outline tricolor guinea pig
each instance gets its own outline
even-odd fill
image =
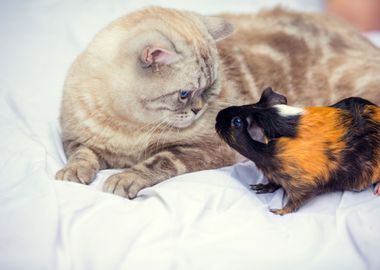
[[[353,191],[361,191],[376,183],[375,194],[380,195],[380,139],[380,108],[374,104],[364,99],[353,97],[345,99],[329,107],[312,107],[300,108],[288,106],[285,97],[267,88],[263,93],[258,103],[250,105],[228,107],[219,112],[216,119],[216,129],[221,138],[241,154],[254,162],[267,178],[269,183],[250,186],[257,193],[264,193],[273,192],[280,187],[284,189],[288,197],[286,205],[281,209],[270,209],[273,213],[282,215],[296,211],[301,206],[309,199],[319,194],[328,192],[348,190]]]

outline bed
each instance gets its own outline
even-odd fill
[[[285,202],[282,188],[271,194],[256,195],[248,189],[249,184],[266,182],[264,178],[252,162],[243,162],[230,167],[192,173],[176,177],[150,188],[142,190],[134,201],[101,192],[101,188],[106,178],[117,170],[102,170],[95,182],[89,186],[54,180],[54,174],[66,161],[61,144],[58,120],[62,86],[66,71],[76,55],[84,48],[93,35],[109,21],[127,12],[145,5],[157,4],[195,10],[204,13],[231,11],[254,11],[261,7],[270,6],[280,1],[175,1],[99,1],[73,1],[37,0],[33,1],[1,1],[0,6],[0,135],[0,269],[12,270],[17,269],[174,269],[250,269],[380,269],[380,198],[373,195],[373,187],[361,192],[337,192],[320,196],[310,201],[296,213],[283,216],[272,215],[267,208],[279,208]],[[306,7],[303,1],[291,1],[289,5],[294,8],[317,10],[322,7],[318,1],[309,1]]]

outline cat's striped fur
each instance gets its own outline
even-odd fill
[[[113,175],[105,182],[104,191],[132,198],[143,188],[153,185],[170,177],[188,172],[219,167],[233,164],[239,157],[219,139],[214,130],[215,116],[220,109],[230,105],[238,105],[256,102],[263,88],[270,86],[284,93],[289,99],[289,104],[316,105],[325,105],[347,96],[359,95],[376,103],[380,103],[380,51],[349,26],[326,16],[291,12],[278,9],[262,12],[256,15],[223,15],[225,20],[213,17],[205,17],[195,13],[161,8],[148,8],[125,16],[112,23],[99,33],[73,64],[65,81],[61,118],[63,143],[68,159],[66,166],[57,173],[57,179],[88,183],[92,181],[100,168],[129,168],[124,172]],[[236,30],[231,36],[232,28],[228,21],[232,23]]]

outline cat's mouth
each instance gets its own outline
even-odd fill
[[[204,105],[201,110],[194,112],[193,110],[192,112],[188,114],[186,118],[181,118],[181,120],[178,120],[173,123],[173,127],[180,128],[186,128],[190,126],[202,116],[207,109],[208,108],[208,104],[204,104]]]
[[[201,110],[196,113],[195,112],[195,116],[194,121],[200,118],[204,113],[207,109],[208,108],[208,104],[207,103],[205,104],[204,105]]]

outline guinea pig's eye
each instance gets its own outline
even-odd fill
[[[242,126],[242,119],[239,117],[236,117],[232,118],[231,122],[231,126],[238,129]]]
[[[185,99],[189,97],[190,93],[190,91],[188,90],[180,90],[179,93],[179,95],[181,99]]]

